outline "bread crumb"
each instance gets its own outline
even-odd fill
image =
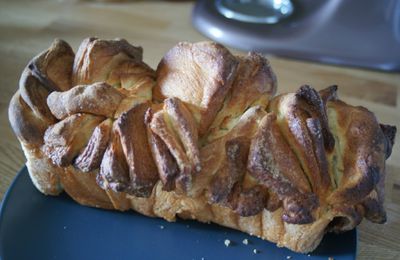
[[[160,229],[164,229],[164,226],[162,225],[160,225]]]
[[[256,254],[260,253],[259,252],[257,249],[253,249],[253,253]]]
[[[306,255],[309,257],[312,255],[308,254]]]
[[[244,239],[242,242],[243,244],[248,245],[249,243],[248,239]]]
[[[291,256],[286,256],[286,259],[291,259],[293,257]]]
[[[231,242],[229,239],[225,239],[224,242],[225,246],[228,247],[230,246]]]
[[[329,257],[328,260],[334,260],[334,258],[333,257]]]

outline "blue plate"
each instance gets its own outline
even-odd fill
[[[355,230],[339,235],[327,234],[320,246],[310,256],[296,253],[284,248],[279,248],[274,244],[245,234],[237,231],[211,224],[204,224],[193,221],[180,220],[175,223],[169,223],[161,219],[146,217],[131,211],[123,213],[80,206],[66,195],[54,197],[44,195],[35,189],[29,177],[26,166],[18,174],[5,196],[0,213],[0,259],[6,260],[21,259],[133,259],[212,259],[303,259],[327,259],[332,256],[335,260],[345,260],[355,259],[356,253],[357,234]],[[224,244],[224,239],[229,239],[232,243],[228,248]],[[246,237],[249,241],[248,246],[241,243]],[[258,250],[257,254],[252,253],[254,249]]]

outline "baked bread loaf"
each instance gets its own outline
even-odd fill
[[[254,52],[244,56],[234,56],[224,47],[213,42],[179,43],[164,56],[155,71],[142,61],[142,49],[120,39],[106,41],[91,37],[82,42],[76,54],[66,42],[56,39],[51,47],[31,60],[22,74],[18,90],[12,98],[9,108],[9,120],[26,156],[29,173],[35,186],[44,194],[56,195],[64,191],[82,205],[125,211],[131,209],[148,216],[174,221],[176,217],[195,219],[204,222],[213,222],[257,236],[298,252],[309,252],[315,249],[326,232],[342,232],[352,229],[365,218],[376,223],[385,223],[384,195],[385,161],[390,155],[394,141],[396,127],[379,124],[374,115],[365,108],[348,105],[338,99],[336,86],[331,86],[319,92],[307,85],[301,86],[297,92],[275,96],[277,85],[276,77],[265,57]]]

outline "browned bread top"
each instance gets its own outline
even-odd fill
[[[385,212],[383,207],[385,160],[390,156],[396,130],[393,126],[379,124],[374,115],[365,108],[348,105],[338,99],[336,85],[318,92],[309,86],[302,86],[297,92],[274,96],[277,86],[276,78],[266,58],[259,54],[250,53],[246,56],[234,56],[223,45],[207,42],[178,44],[165,55],[155,72],[142,61],[142,49],[120,39],[109,41],[90,38],[83,41],[76,56],[66,42],[56,40],[50,48],[33,59],[22,74],[19,90],[11,100],[9,112],[11,125],[20,141],[27,146],[42,152],[56,166],[73,167],[81,174],[96,174],[98,187],[118,193],[122,192],[138,197],[149,197],[160,180],[165,191],[172,191],[192,197],[205,196],[208,203],[231,209],[241,216],[254,216],[264,209],[273,212],[280,208],[283,221],[293,224],[313,223],[328,211],[341,218],[329,227],[336,231],[348,230],[356,225],[365,217],[373,222],[385,222]]]
[[[124,39],[117,39],[108,41],[92,37],[84,40],[81,44],[77,52],[73,65],[72,81],[74,86],[84,84],[90,84],[92,83],[106,81],[109,75],[118,64],[119,66],[122,62],[129,61],[137,63],[142,61],[142,53],[143,51],[141,47],[135,47],[130,44]]]

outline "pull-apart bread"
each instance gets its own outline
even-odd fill
[[[277,79],[267,59],[256,52],[241,56],[232,55],[224,46],[212,42],[180,43],[167,52],[155,71],[142,61],[142,48],[133,46],[121,39],[107,41],[89,37],[82,42],[76,54],[66,42],[57,40],[46,50],[31,60],[22,74],[18,90],[12,98],[9,109],[10,122],[27,158],[27,166],[34,185],[44,194],[56,195],[64,191],[82,205],[122,211],[132,209],[145,215],[174,221],[177,217],[215,223],[243,231],[299,252],[309,252],[315,249],[326,232],[343,232],[354,228],[365,218],[376,223],[385,223],[386,217],[383,205],[384,195],[385,160],[390,156],[396,131],[394,126],[379,124],[373,113],[365,108],[348,105],[338,98],[336,85],[318,91],[307,85],[302,86],[294,93],[276,95]]]

